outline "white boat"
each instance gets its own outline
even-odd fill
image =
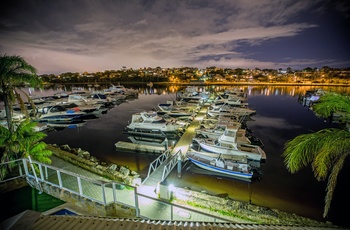
[[[266,155],[265,153],[259,146],[247,144],[238,144],[226,145],[222,143],[221,143],[217,140],[209,138],[194,138],[193,140],[197,142],[201,148],[205,150],[213,153],[229,155],[238,155],[243,156],[245,155],[251,160],[262,162],[266,160]]]
[[[113,104],[116,100],[108,95],[100,92],[93,92],[95,93],[91,93],[87,98],[87,99],[97,103],[98,104],[104,104],[108,106],[113,105]]]
[[[62,92],[58,92],[54,93],[53,98],[58,99],[62,98],[66,98],[70,95],[66,92],[64,91],[60,91]]]
[[[226,129],[224,133],[218,139],[212,138],[194,138],[193,140],[198,143],[198,144],[203,150],[219,154],[232,155],[247,156],[251,160],[262,162],[266,160],[266,154],[260,146],[251,144],[248,138],[244,135],[238,132],[234,129]]]
[[[35,123],[37,124],[33,127],[34,131],[39,132],[45,131],[46,130],[50,128],[45,124],[39,123]],[[8,128],[8,124],[6,119],[0,119],[0,126],[2,126],[6,128]],[[24,121],[24,119],[21,121],[13,121],[13,125],[16,127],[17,126],[23,121]]]
[[[187,154],[187,158],[194,164],[201,168],[202,168],[211,172],[218,173],[231,178],[251,180],[254,174],[254,170],[248,163],[247,158],[243,156],[241,157],[225,158],[220,155],[214,154],[215,155],[205,154],[200,152],[194,151],[189,151]]]
[[[82,111],[71,109],[67,110],[64,106],[60,105],[48,105],[50,106],[46,106],[39,108],[37,108],[37,112],[35,116],[31,118],[35,121],[43,122],[44,121],[68,121],[70,120],[79,118],[85,115],[86,115],[86,113]]]
[[[256,113],[256,110],[251,109],[244,107],[231,107],[227,105],[222,105],[220,106],[211,106],[208,110],[207,114],[211,117],[214,117],[222,115],[223,116],[236,116],[240,117],[244,116],[248,116],[252,115]]]
[[[124,132],[131,134],[138,134],[146,136],[146,135],[151,136],[161,136],[174,134],[178,134],[182,129],[181,125],[174,122],[168,121],[166,120],[155,112],[151,111],[153,112],[142,112],[133,114],[132,117],[131,123],[125,127],[128,129]]]
[[[21,121],[26,117],[25,114],[21,113],[23,112],[17,111],[12,111],[12,120],[15,121]],[[1,109],[3,110],[0,110],[0,119],[6,120],[6,113],[5,109]]]
[[[234,129],[237,129],[235,130],[242,129],[242,124],[238,122],[233,123],[233,121],[230,125],[222,124],[217,124],[213,127],[208,127],[208,128],[201,126],[201,127],[196,129],[196,135],[200,137],[210,138],[215,139],[219,138],[225,131],[228,127],[232,129],[236,128]]]
[[[80,117],[82,119],[89,119],[98,118],[100,117],[107,112],[108,108],[103,104],[82,105],[78,105],[74,103],[59,103],[58,105],[64,106],[63,107],[67,110],[72,110],[86,112],[84,113],[87,113]]]
[[[123,94],[127,96],[137,97],[138,95],[138,91],[136,90],[127,88],[122,85],[115,85],[111,84],[111,86],[105,91],[112,93],[116,93]]]
[[[243,98],[235,96],[229,96],[226,98],[218,97],[220,98],[215,101],[216,106],[217,105],[222,104],[228,105],[232,107],[247,107],[249,105]]]
[[[204,91],[200,91],[198,87],[190,86],[189,86],[184,89],[184,90],[177,92],[177,93],[176,97],[178,101],[182,101],[184,102],[197,104],[201,104],[205,103],[208,99],[210,95],[209,92]]]
[[[186,109],[179,107],[175,107],[173,104],[169,103],[159,103],[158,106],[159,109],[158,114],[163,115],[165,114],[170,116],[173,117],[190,117],[194,115],[195,115],[196,109]]]
[[[219,123],[214,127],[209,128],[201,127],[197,129],[196,130],[196,136],[206,138],[217,139],[224,134],[227,129],[237,130],[237,141],[240,143],[250,144],[257,145],[263,148],[263,144],[261,140],[253,135],[252,131],[246,128],[242,128],[242,124],[239,122],[232,122],[228,124],[223,123]]]
[[[43,123],[44,124],[45,124],[50,128],[56,130],[61,130],[66,128],[71,129],[78,128],[83,126],[87,123],[82,120],[74,120],[70,121],[51,121]]]

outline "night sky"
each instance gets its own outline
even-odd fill
[[[185,66],[203,68],[213,66],[224,68],[258,68],[285,69],[290,66],[293,70],[300,70],[307,67],[318,68],[325,66],[336,68],[350,67],[350,1],[344,0],[171,0],[61,0],[48,1],[40,0],[3,0],[0,12],[0,55],[20,55],[30,64],[37,68],[39,74],[57,74],[65,72],[92,72],[108,70],[120,70],[124,65],[128,68],[159,67],[168,68]]]

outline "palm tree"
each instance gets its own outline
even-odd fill
[[[291,173],[295,173],[302,168],[311,164],[315,178],[319,181],[323,181],[327,180],[325,203],[323,215],[324,219],[328,215],[337,181],[338,175],[343,166],[346,159],[350,154],[350,134],[348,126],[350,119],[350,97],[346,95],[342,95],[334,93],[325,93],[314,106],[313,108],[316,115],[323,118],[327,118],[331,117],[336,113],[340,115],[340,120],[342,128],[334,128],[324,129],[313,133],[300,135],[291,140],[286,143],[283,154],[285,164],[287,168]]]
[[[44,163],[51,164],[50,156],[53,155],[51,151],[46,149],[47,144],[41,141],[46,137],[45,133],[35,131],[34,128],[36,125],[36,123],[26,119],[14,127],[14,131],[10,132],[7,128],[0,126],[0,148],[2,148],[3,154],[1,158],[1,163],[5,162],[9,162],[24,157],[30,157],[36,160]],[[1,174],[3,178],[12,168],[17,165],[14,163],[9,163],[6,168],[1,168]]]
[[[17,98],[17,100],[21,106],[21,109],[27,113],[24,107],[24,104],[19,92],[20,90],[19,85],[28,83],[32,87],[36,87],[41,86],[41,82],[36,73],[37,72],[35,68],[27,63],[22,57],[18,56],[10,56],[4,55],[0,57],[0,84],[1,88],[0,95],[4,102],[5,109],[8,128],[12,133],[14,129],[12,119],[12,108],[13,104]],[[29,95],[25,94],[27,97],[29,100]]]

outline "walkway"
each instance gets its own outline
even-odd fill
[[[186,160],[186,155],[189,149],[193,139],[196,133],[196,129],[199,127],[199,123],[205,116],[207,112],[208,106],[204,105],[191,123],[187,128],[185,132],[178,141],[175,146],[171,152],[171,157],[167,158],[163,163],[158,166],[156,170],[149,175],[144,184],[144,185],[149,186],[154,188],[159,185],[158,184],[162,182],[162,178],[165,167],[173,160],[177,160],[172,158],[180,151],[182,162],[185,158]],[[172,167],[171,169],[167,169],[169,170],[172,171]]]
[[[138,207],[140,210],[141,217],[160,220],[172,220],[175,218],[180,221],[189,221],[187,220],[195,221],[214,222],[215,219],[220,222],[219,218],[187,210],[180,207],[173,207],[164,200],[159,199],[154,187],[147,185],[143,185],[137,188],[137,192],[139,195],[137,199]],[[72,172],[77,175],[83,175],[91,180],[108,182],[109,180],[65,161],[57,157],[53,156],[51,166],[57,167],[66,171]],[[129,205],[132,207],[135,199],[134,190],[124,189],[122,188],[117,190],[117,195],[116,193],[117,200]],[[101,200],[102,192],[101,187],[93,183],[85,184],[83,181],[84,187],[84,194],[85,194],[94,199]],[[76,190],[76,178],[72,177],[73,176],[62,175],[62,181],[65,188]],[[56,212],[60,208],[68,207],[72,211],[84,215],[90,215],[82,210],[80,206],[76,208],[72,205],[68,204],[53,209],[52,212],[48,211],[46,213],[48,214]],[[111,200],[113,195],[110,187],[106,189],[107,200]],[[48,180],[52,181],[52,177],[49,176]],[[51,174],[54,178],[55,173]],[[146,198],[148,197],[152,197],[154,199]]]

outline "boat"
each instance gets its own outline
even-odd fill
[[[247,107],[249,104],[246,102],[244,101],[246,100],[240,97],[234,96],[223,97],[219,96],[214,103],[217,105],[224,104],[233,107]]]
[[[230,124],[226,124],[218,123],[215,127],[207,128],[203,127],[203,126],[197,129],[196,130],[196,136],[206,138],[217,139],[224,134],[227,129],[233,129],[237,130],[237,134],[239,142],[249,144],[257,145],[261,147],[264,147],[263,143],[260,139],[253,135],[252,131],[250,129],[246,128],[242,128],[242,124],[239,122],[231,122]]]
[[[173,136],[177,136],[182,129],[181,125],[174,122],[168,121],[166,120],[155,112],[151,111],[152,112],[142,112],[133,114],[132,117],[131,124],[127,125],[126,129],[124,133],[132,134],[140,136],[140,135],[145,136],[169,136],[167,135]]]
[[[218,173],[224,176],[237,179],[251,180],[254,174],[254,168],[249,165],[248,162],[247,157],[243,156],[236,156],[229,158],[225,158],[220,155],[214,154],[207,154],[195,151],[189,151],[186,156],[192,163],[201,168],[210,171],[212,175],[212,173]]]
[[[71,129],[78,128],[83,126],[87,123],[84,121],[79,119],[75,119],[71,121],[51,121],[40,123],[48,126],[48,127],[58,131],[66,128]]]
[[[200,91],[197,87],[191,86],[187,86],[184,90],[177,92],[176,97],[177,100],[179,101],[196,104],[201,104],[205,103],[208,99],[210,94],[209,93],[209,92],[204,91]]]
[[[114,98],[110,97],[107,95],[103,93],[99,92],[93,92],[95,93],[91,93],[87,98],[87,99],[92,101],[98,104],[103,104],[107,106],[112,106],[113,104],[116,100]]]
[[[106,90],[107,92],[114,93],[124,94],[124,95],[132,97],[137,97],[138,95],[138,91],[133,89],[129,89],[125,87],[122,85],[115,85],[111,84],[111,86],[107,89]]]
[[[185,109],[177,107],[173,107],[175,106],[171,103],[159,103],[158,105],[158,109],[160,109],[156,112],[160,115],[165,115],[165,114],[172,117],[190,117],[195,115],[196,109]]]
[[[71,109],[67,110],[64,106],[60,105],[50,105],[39,108],[37,108],[36,114],[32,116],[32,120],[41,122],[46,121],[70,121],[70,120],[79,118],[85,115],[86,115],[86,113],[82,111]]]
[[[18,121],[23,121],[26,117],[26,115],[20,111],[12,111],[12,120],[15,121],[20,122]],[[1,109],[0,112],[0,119],[5,120],[7,119],[6,113],[5,109]]]
[[[200,147],[202,149],[206,151],[219,154],[234,155],[241,155],[239,156],[245,155],[251,160],[262,162],[266,161],[266,154],[260,146],[251,144],[248,138],[244,134],[240,132],[235,128],[233,129],[227,128],[224,133],[217,138],[203,138],[197,137],[193,139]]]
[[[208,138],[216,139],[220,137],[225,131],[228,127],[232,129],[235,127],[236,130],[241,129],[242,126],[241,123],[237,122],[233,122],[229,125],[223,124],[217,124],[213,127],[208,127],[208,128],[201,126],[200,127],[196,129],[196,136]]]
[[[63,106],[66,110],[70,110],[81,111],[87,113],[80,117],[80,118],[85,120],[86,119],[92,119],[101,117],[101,116],[107,112],[108,108],[103,104],[82,105],[78,105],[74,103],[61,103],[57,104]]]
[[[200,147],[206,151],[219,154],[232,155],[245,155],[251,160],[262,162],[266,161],[266,155],[264,151],[260,147],[256,145],[246,144],[239,144],[235,143],[227,145],[214,139],[208,138],[194,138],[193,141],[197,142]]]
[[[212,106],[208,109],[207,113],[210,117],[223,116],[236,116],[241,117],[248,116],[252,115],[256,113],[256,110],[250,109],[246,107],[233,107],[226,105],[223,105],[219,106]]]
[[[53,94],[53,98],[58,99],[62,98],[66,98],[70,95],[68,93],[64,91],[59,91],[61,92],[57,92]]]

